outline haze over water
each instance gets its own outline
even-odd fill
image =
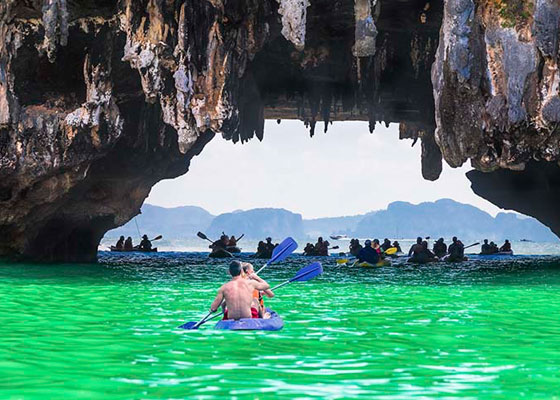
[[[197,331],[177,330],[178,324],[203,317],[219,284],[226,279],[226,261],[209,261],[204,255],[184,253],[127,256],[102,253],[99,265],[26,265],[0,264],[0,318],[3,328],[0,349],[0,398],[94,398],[115,399],[198,398],[202,399],[389,398],[554,398],[560,385],[560,322],[555,311],[560,305],[560,261],[551,257],[516,257],[499,260],[476,260],[459,265],[401,266],[371,270],[337,268],[334,256],[324,261],[325,274],[311,282],[286,286],[268,304],[286,320],[282,332],[225,332],[212,330],[211,323]],[[298,256],[264,270],[262,276],[275,284],[294,276],[297,270],[315,259]]]

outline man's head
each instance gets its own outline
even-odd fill
[[[423,241],[421,244],[424,249],[427,249],[428,247],[428,243],[427,241]]]
[[[507,239],[506,238],[505,243],[509,243],[509,240]]]
[[[444,239],[443,238],[439,238],[438,241],[439,243],[443,243],[444,241]]]
[[[271,237],[267,237],[266,240],[267,243],[271,243],[272,239]]]
[[[229,265],[229,271],[231,276],[234,277],[240,276],[242,271],[242,265],[240,261],[234,260]]]
[[[254,268],[252,264],[251,263],[243,262],[241,263],[243,271],[245,275],[249,275],[253,273],[254,273]]]
[[[125,237],[124,236],[120,236],[119,240],[125,240]]]
[[[484,239],[484,244],[488,244],[488,239]]]
[[[422,237],[417,237],[417,241],[416,239],[417,244],[422,244]]]
[[[455,242],[453,243],[457,242],[457,237],[454,236],[452,239],[452,242]]]
[[[371,247],[372,242],[370,241],[372,240],[366,240],[364,243],[366,247]]]
[[[380,243],[378,239],[374,239],[373,242],[374,244],[379,245]]]
[[[148,237],[145,233],[142,237],[142,239],[147,240],[148,240]]]
[[[321,237],[319,237],[318,240],[319,243],[322,243],[323,242],[323,238]]]

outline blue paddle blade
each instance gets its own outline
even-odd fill
[[[290,280],[292,282],[303,282],[308,281],[319,275],[323,274],[323,268],[321,262],[315,262],[305,267],[300,270],[295,277]]]
[[[193,322],[188,322],[178,327],[180,329],[184,329],[189,330],[198,329],[197,322],[191,321]]]
[[[290,237],[288,237],[274,249],[271,259],[266,264],[271,264],[275,262],[282,261],[290,255],[296,250],[298,246],[294,239]]]

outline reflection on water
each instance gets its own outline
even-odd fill
[[[227,261],[210,260],[198,254],[170,253],[129,255],[102,253],[100,265],[66,265],[48,266],[0,264],[0,319],[3,328],[0,349],[0,398],[215,398],[400,398],[461,397],[484,398],[554,397],[560,384],[560,323],[556,311],[560,305],[560,260],[552,257],[515,257],[493,260],[476,258],[461,264],[438,264],[416,267],[397,260],[392,267],[377,269],[351,269],[337,266],[335,256],[324,260],[325,274],[311,282],[286,286],[267,304],[279,312],[286,322],[284,330],[277,332],[221,332],[206,326],[197,331],[177,330],[178,324],[203,317],[218,286],[227,278]],[[317,259],[297,256],[284,263],[270,266],[261,276],[275,284],[291,278],[299,268]]]

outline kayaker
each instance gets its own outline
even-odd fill
[[[512,251],[511,244],[509,241],[509,240],[506,239],[505,242],[499,249],[500,252],[508,252]]]
[[[364,247],[360,251],[357,257],[360,263],[365,262],[374,265],[380,261],[380,257],[378,252],[372,247],[372,243],[369,239],[364,242]]]
[[[228,245],[229,239],[229,237],[227,235],[223,234],[220,238],[220,239],[212,243],[209,247],[214,251],[221,249],[226,249]]]
[[[440,238],[434,243],[433,250],[434,255],[440,258],[444,257],[447,253],[447,246],[445,243],[443,238]]]
[[[464,259],[464,246],[462,242],[456,237],[453,237],[452,240],[453,243],[449,246],[448,250],[449,252],[449,256],[447,260],[453,262],[459,261],[463,261]]]
[[[139,249],[145,251],[149,251],[152,249],[152,245],[150,240],[149,240],[147,235],[143,235],[142,237],[142,241],[140,242]]]
[[[415,247],[411,258],[409,258],[408,262],[424,264],[430,262],[437,261],[434,254],[429,249],[427,241],[422,241],[419,245],[415,245]]]
[[[127,251],[133,251],[133,242],[131,237],[129,236],[124,243],[124,250]]]
[[[419,254],[421,253],[423,249],[422,244],[422,239],[421,237],[417,237],[416,243],[413,245],[411,247],[408,253],[408,257],[410,257],[414,255],[415,254]]]
[[[490,243],[490,253],[488,254],[494,254],[499,252],[498,246],[492,241]]]
[[[385,238],[383,244],[381,245],[381,249],[384,253],[385,252],[390,248],[392,247],[391,243],[389,239]]]
[[[307,243],[307,244],[304,249],[304,255],[307,256],[311,256],[315,255],[315,246],[311,243]]]
[[[271,286],[255,274],[249,275],[249,279],[245,279],[242,275],[242,264],[238,261],[232,261],[229,266],[229,272],[232,278],[232,280],[221,286],[210,308],[210,312],[216,312],[224,301],[224,319],[229,319],[238,320],[244,318],[259,318],[258,309],[252,307],[254,290],[265,291]]]
[[[124,248],[125,237],[121,235],[118,241],[115,246],[116,249],[122,251]]]
[[[402,253],[402,250],[399,242],[398,241],[394,241],[392,245],[392,247],[398,248],[397,249],[397,253]]]
[[[229,247],[236,247],[237,245],[237,240],[233,234],[229,239],[227,245]]]
[[[351,239],[349,247],[349,250],[350,254],[356,257],[359,253],[362,248],[363,248],[358,239]]]
[[[278,244],[276,244],[272,243],[272,239],[271,237],[267,237],[266,239],[266,243],[265,243],[268,253],[269,251],[271,255],[272,253]]]
[[[259,312],[259,318],[263,318],[266,319],[270,318],[270,313],[266,312],[266,309],[264,305],[263,295],[265,295],[269,298],[273,298],[275,296],[272,290],[268,289],[263,291],[255,290],[253,292],[253,299],[252,308],[256,308]],[[255,279],[253,278],[248,278],[254,275],[254,268],[251,263],[243,262],[242,264],[244,276],[249,279]]]
[[[488,239],[484,239],[484,241],[481,247],[481,254],[491,254],[492,252],[492,248],[490,244],[488,243]]]
[[[320,256],[328,256],[328,249],[329,243],[328,241],[324,241],[322,237],[319,237],[314,249],[315,249],[315,255]]]
[[[382,257],[382,251],[379,240],[378,239],[374,239],[371,246],[377,252],[380,257]]]

